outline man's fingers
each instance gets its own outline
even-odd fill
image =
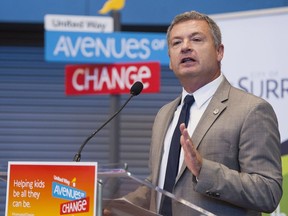
[[[182,134],[185,128],[186,128],[184,123],[181,123],[180,126],[180,130]]]

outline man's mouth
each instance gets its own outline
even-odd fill
[[[181,63],[191,62],[195,62],[195,59],[194,59],[190,57],[185,57],[187,58],[183,58],[181,61]]]

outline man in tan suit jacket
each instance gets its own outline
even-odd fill
[[[261,215],[261,212],[271,212],[275,210],[280,201],[282,194],[282,179],[280,141],[277,119],[272,107],[264,100],[241,90],[233,88],[221,72],[221,63],[224,53],[224,47],[221,41],[221,32],[215,22],[205,15],[194,11],[182,14],[176,17],[168,29],[167,36],[169,50],[170,66],[183,87],[182,95],[160,109],[155,119],[152,131],[152,138],[150,154],[150,164],[151,174],[148,179],[153,185],[163,186],[163,164],[168,163],[163,159],[167,151],[166,142],[171,134],[170,129],[173,119],[177,115],[175,111],[182,105],[183,94],[190,94],[194,96],[196,101],[191,113],[193,123],[193,112],[202,113],[195,128],[191,131],[182,124],[181,129],[182,134],[181,142],[183,157],[172,193],[200,207],[220,216],[230,216]],[[161,206],[161,197],[154,193],[144,186],[126,197],[136,204],[150,209],[157,212]],[[201,215],[173,201],[172,206],[173,216]],[[206,95],[202,92],[209,92],[210,85],[216,89],[208,100],[203,102],[205,109],[198,107],[198,101]]]

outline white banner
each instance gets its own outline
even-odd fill
[[[233,85],[263,98],[271,103],[278,117],[282,143],[288,139],[288,61],[288,8],[282,8],[280,9],[254,11],[220,15],[213,17],[221,28],[222,32],[224,48],[224,58],[222,62],[222,71]]]

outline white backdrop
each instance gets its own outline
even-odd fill
[[[222,70],[230,82],[235,86],[250,92],[265,99],[271,103],[274,108],[278,118],[282,142],[288,139],[288,7],[283,8],[235,13],[212,16],[216,21],[222,30],[223,42],[225,51],[222,63]]]

